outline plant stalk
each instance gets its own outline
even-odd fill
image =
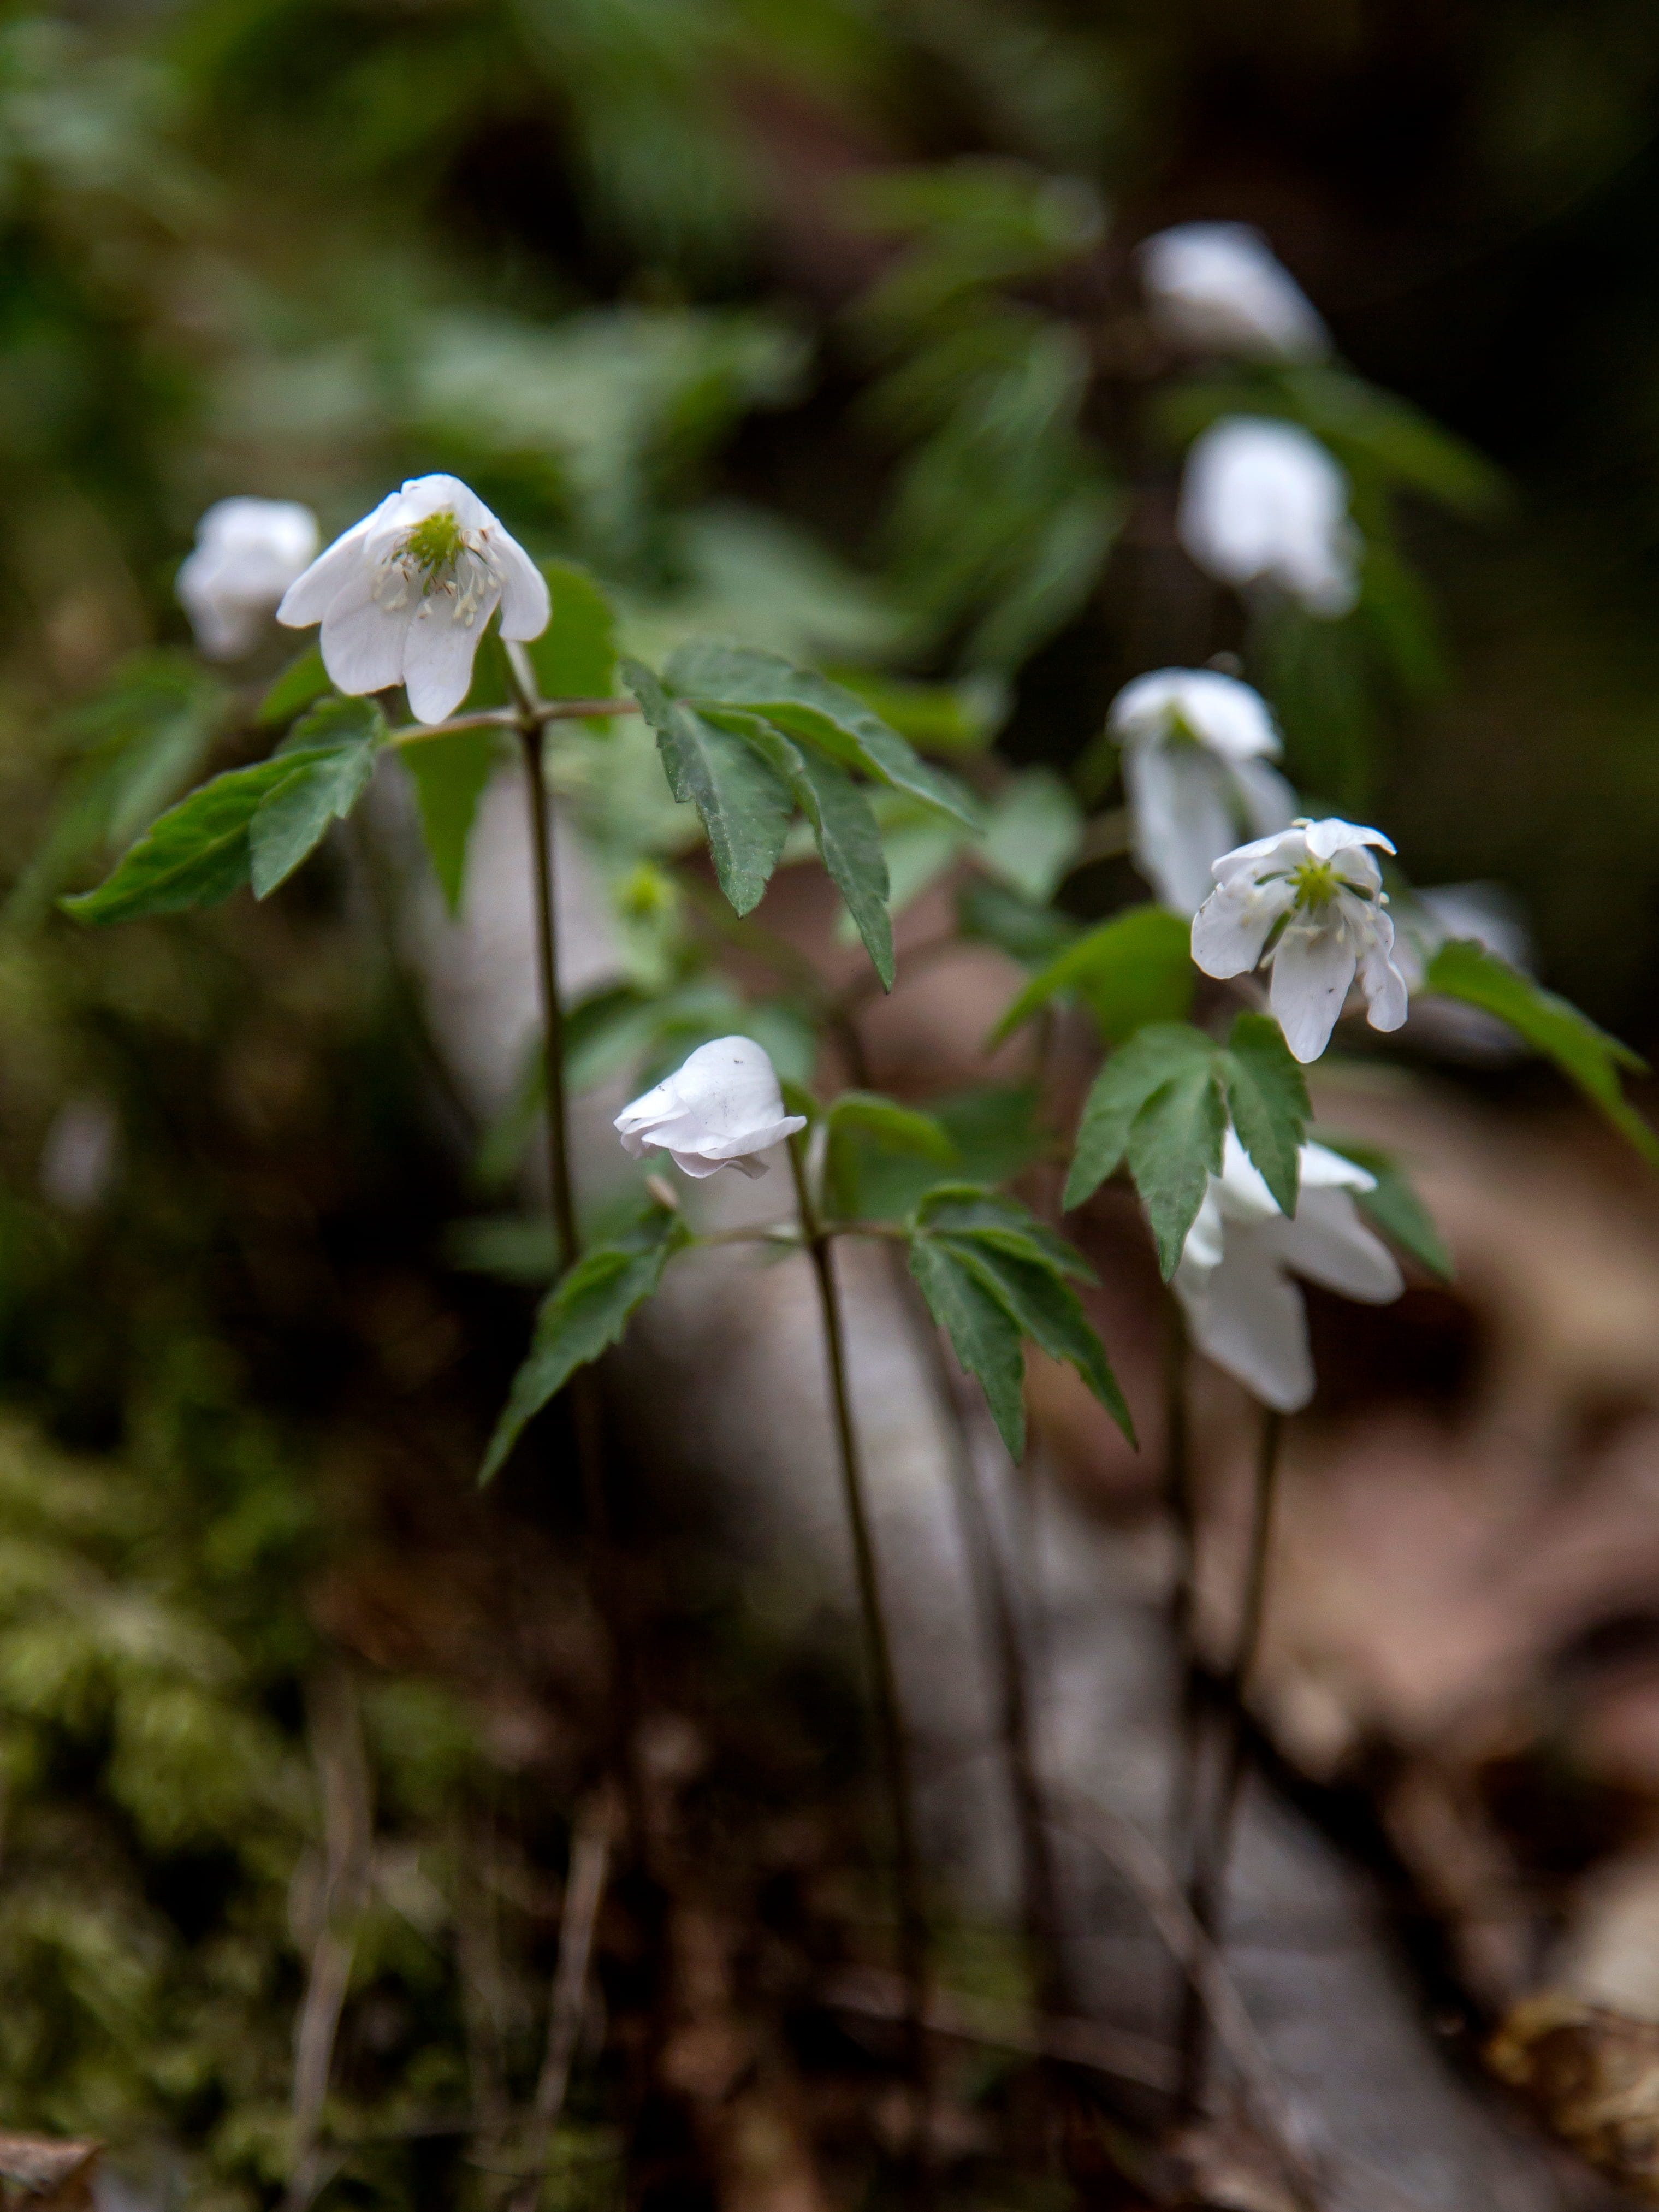
[[[1204,1831],[1196,1847],[1188,1899],[1193,1920],[1206,1943],[1220,1948],[1227,1874],[1245,1766],[1247,1693],[1259,1649],[1265,1613],[1273,1519],[1278,1485],[1284,1417],[1277,1410],[1263,1407],[1254,1476],[1251,1527],[1241,1617],[1232,1656],[1223,1683],[1221,1770]],[[1201,2111],[1208,2069],[1208,2021],[1200,1992],[1189,1984],[1188,2011],[1182,2022],[1181,2103],[1189,2117]]]
[[[833,1248],[811,1195],[799,1139],[791,1136],[787,1146],[802,1226],[819,1294],[830,1394],[846,1509],[852,1540],[866,1650],[880,1734],[894,1851],[894,1891],[898,1927],[898,1963],[906,1993],[905,2030],[907,2061],[913,2087],[911,2152],[924,2190],[930,2161],[928,2145],[931,2105],[927,2036],[927,1929],[912,1811],[908,1753],[848,1390],[843,1321],[832,1255]]]

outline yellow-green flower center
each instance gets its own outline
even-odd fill
[[[1328,903],[1343,886],[1332,862],[1308,858],[1290,872],[1289,879],[1297,909],[1322,907]]]
[[[404,552],[429,575],[453,563],[465,547],[465,541],[453,510],[442,509],[428,515],[409,532]]]

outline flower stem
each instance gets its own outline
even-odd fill
[[[818,1291],[844,1500],[851,1534],[865,1643],[881,1738],[894,1850],[894,1887],[898,1927],[899,1966],[906,1992],[905,2037],[913,2092],[911,2149],[920,2181],[925,2185],[928,2166],[929,2068],[926,2025],[927,1991],[927,1929],[912,1814],[908,1753],[848,1390],[843,1322],[832,1255],[833,1245],[813,1200],[798,1138],[792,1136],[787,1144],[803,1230]]]
[[[558,987],[556,916],[551,827],[544,769],[544,725],[527,712],[520,728],[533,850],[538,977],[542,1014],[546,1136],[550,1202],[558,1240],[561,1271],[571,1266],[579,1255],[580,1246],[570,1167],[564,1067],[563,1016]]]
[[[1229,1861],[1245,1765],[1247,1692],[1259,1649],[1265,1613],[1273,1519],[1278,1482],[1284,1416],[1264,1407],[1253,1480],[1251,1528],[1240,1625],[1224,1683],[1221,1771],[1203,1836],[1199,1840],[1188,1894],[1191,1915],[1205,1940],[1218,1947]],[[1196,1991],[1189,1991],[1189,2014],[1196,2014],[1196,2024],[1189,2028],[1183,2020],[1181,2098],[1184,2111],[1193,2115],[1201,2108],[1207,2070],[1207,2017]]]

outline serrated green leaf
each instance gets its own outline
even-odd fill
[[[1299,1179],[1299,1154],[1311,1109],[1303,1071],[1289,1050],[1278,1023],[1269,1017],[1245,1012],[1236,1018],[1223,1060],[1227,1103],[1239,1140],[1283,1212],[1293,1218],[1297,1208]]]
[[[266,797],[308,763],[305,754],[286,754],[216,777],[161,817],[102,884],[91,891],[60,901],[64,909],[82,922],[100,925],[220,903],[250,879],[249,824]]]
[[[265,693],[256,711],[255,720],[259,727],[274,727],[284,725],[332,688],[318,645],[314,641],[290,662]]]
[[[538,1313],[531,1349],[516,1376],[481,1469],[479,1481],[486,1484],[499,1471],[527,1423],[550,1402],[579,1367],[590,1363],[620,1339],[635,1311],[657,1290],[668,1259],[690,1239],[678,1215],[658,1208],[636,1238],[596,1248],[576,1262],[544,1301]]]
[[[1186,1237],[1205,1197],[1210,1175],[1219,1173],[1227,1119],[1216,1057],[1208,1065],[1193,1064],[1164,1084],[1143,1105],[1130,1129],[1127,1151],[1129,1170],[1148,1214],[1164,1277],[1168,1281],[1178,1266]]]
[[[549,586],[552,610],[547,629],[526,647],[541,696],[549,700],[609,698],[616,679],[615,616],[609,599],[589,572],[574,562],[548,560],[539,565]]]
[[[892,928],[887,905],[889,882],[886,860],[875,817],[865,793],[844,772],[822,756],[783,740],[792,788],[813,830],[820,857],[852,917],[884,989],[891,989],[894,975]]]
[[[248,828],[250,878],[255,897],[263,900],[283,883],[320,842],[331,823],[349,815],[373,776],[376,747],[373,737],[309,754],[279,753],[275,758],[296,765],[290,775],[270,790],[254,812]]]
[[[1008,1452],[1018,1462],[1024,1456],[1025,1425],[1023,1395],[1024,1355],[1018,1330],[1004,1305],[944,1243],[927,1234],[916,1234],[909,1241],[909,1266],[935,1322],[946,1332],[962,1369],[979,1379],[994,1419]]]
[[[1135,1120],[1149,1099],[1171,1079],[1187,1074],[1210,1073],[1214,1067],[1215,1047],[1201,1031],[1185,1024],[1155,1024],[1145,1027],[1109,1058],[1093,1084],[1081,1116],[1075,1152],[1061,1204],[1067,1212],[1085,1202],[1123,1160]]]
[[[498,734],[489,730],[457,731],[442,737],[405,743],[398,747],[398,758],[414,785],[426,849],[449,912],[459,912],[464,888],[467,847],[477,808],[501,755]]]
[[[1121,1045],[1146,1025],[1179,1023],[1191,1006],[1197,979],[1190,955],[1190,925],[1163,907],[1150,902],[1128,908],[1070,945],[1036,975],[1013,1001],[988,1037],[988,1049],[1000,1042],[1060,992],[1074,994],[1084,1001],[1108,1042]]]
[[[799,669],[770,653],[698,638],[677,647],[664,673],[670,689],[703,702],[756,709],[789,736],[801,739],[846,768],[855,768],[956,817],[970,830],[980,827],[979,811],[971,796],[956,779],[929,766],[858,696],[815,672]]]
[[[983,1231],[937,1237],[1000,1303],[1024,1336],[1030,1337],[1051,1358],[1073,1364],[1132,1444],[1137,1442],[1133,1419],[1098,1336],[1090,1322],[1074,1291],[1048,1265],[1014,1248],[1006,1236]]]
[[[1455,1266],[1449,1252],[1422,1199],[1393,1155],[1379,1148],[1321,1128],[1314,1132],[1316,1141],[1375,1176],[1374,1189],[1352,1193],[1357,1205],[1375,1227],[1428,1272],[1448,1282],[1455,1279]]]
[[[731,730],[715,726],[682,700],[672,699],[653,672],[636,661],[623,660],[620,672],[654,732],[671,789],[677,799],[696,805],[704,827],[720,888],[738,915],[746,915],[758,902],[778,860],[793,809],[791,788],[753,745]]]
[[[1644,1072],[1646,1064],[1626,1046],[1597,1026],[1565,1000],[1548,991],[1472,940],[1453,940],[1441,946],[1429,963],[1423,988],[1473,1005],[1507,1023],[1539,1054],[1553,1061],[1652,1164],[1659,1165],[1659,1137],[1624,1097],[1620,1071]]]
[[[923,1194],[914,1211],[913,1225],[922,1231],[986,1235],[1000,1240],[1020,1256],[1034,1258],[1057,1273],[1093,1285],[1097,1278],[1076,1249],[1015,1199],[981,1184],[958,1181],[937,1185]]]

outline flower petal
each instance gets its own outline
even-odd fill
[[[489,540],[502,579],[501,630],[504,639],[526,641],[539,635],[550,620],[551,605],[548,585],[539,570],[512,535],[498,526]]]
[[[352,576],[323,615],[319,643],[325,666],[332,681],[343,692],[356,696],[376,692],[398,683],[402,679],[405,636],[416,611],[412,605],[390,611],[373,599],[374,574],[366,567]]]
[[[1233,846],[1236,828],[1227,802],[1228,771],[1220,761],[1197,746],[1150,744],[1127,749],[1123,761],[1124,784],[1130,806],[1132,836],[1135,861],[1164,903],[1180,913],[1192,915],[1214,889],[1211,864]]]
[[[1235,761],[1231,770],[1233,785],[1248,828],[1258,841],[1278,836],[1292,823],[1299,803],[1297,793],[1287,780],[1264,759],[1252,758]]]
[[[1340,817],[1328,817],[1307,823],[1304,830],[1309,854],[1317,860],[1328,860],[1350,849],[1363,854],[1367,847],[1379,848],[1392,854],[1397,848],[1382,832],[1369,826],[1354,824]]]
[[[428,589],[415,609],[404,646],[403,675],[411,711],[420,721],[429,724],[441,721],[461,704],[471,685],[474,657],[496,602],[497,593],[493,587],[486,591],[471,620],[460,618],[453,597],[441,588]]]
[[[397,495],[390,495],[377,507],[336,539],[291,583],[276,609],[276,620],[286,627],[306,627],[324,619],[333,602],[357,574],[367,572],[367,538],[381,525]]]
[[[1281,1223],[1273,1240],[1285,1264],[1297,1273],[1357,1301],[1372,1304],[1389,1303],[1401,1294],[1405,1280],[1393,1254],[1362,1221],[1347,1191],[1313,1188],[1303,1193],[1294,1221]]]
[[[1293,1056],[1305,1064],[1317,1060],[1324,1052],[1354,977],[1358,960],[1346,929],[1291,922],[1273,954],[1270,1002]]]
[[[1294,894],[1283,880],[1261,885],[1249,878],[1219,883],[1194,915],[1192,930],[1192,958],[1202,971],[1220,979],[1250,972],[1258,963],[1268,937],[1276,923],[1291,908]]]
[[[1368,1019],[1370,1025],[1382,1032],[1397,1030],[1406,1022],[1408,1008],[1408,992],[1406,979],[1392,957],[1392,926],[1386,915],[1377,918],[1389,929],[1386,941],[1379,933],[1364,954],[1359,965],[1359,979],[1368,1003]]]
[[[1281,1271],[1267,1232],[1242,1227],[1229,1233],[1224,1259],[1201,1285],[1183,1290],[1179,1271],[1175,1279],[1195,1344],[1209,1358],[1249,1388],[1265,1404],[1285,1413],[1300,1409],[1313,1395],[1315,1382],[1303,1295]]]

